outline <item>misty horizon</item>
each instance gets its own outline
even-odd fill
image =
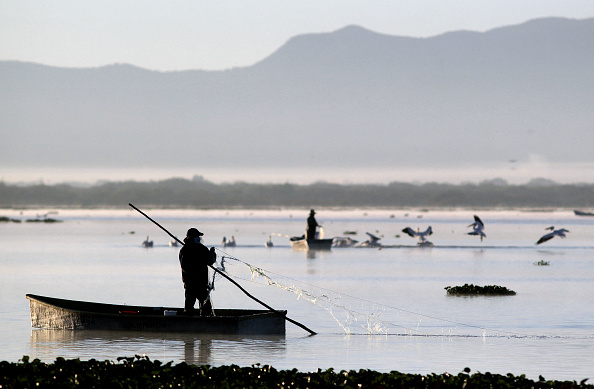
[[[337,184],[386,184],[392,182],[423,184],[433,182],[457,185],[462,184],[478,184],[485,181],[502,180],[511,185],[522,185],[534,180],[549,180],[558,184],[594,184],[594,164],[552,164],[543,162],[519,163],[514,161],[497,167],[435,168],[417,168],[405,167],[366,169],[318,169],[312,173],[311,169],[241,169],[145,168],[128,169],[80,168],[22,168],[4,169],[0,171],[0,182],[22,185],[42,183],[48,185],[71,183],[86,185],[92,185],[103,182],[140,181],[146,182],[176,178],[191,179],[197,176],[216,184],[242,182],[264,184],[276,184],[287,183],[305,185],[321,182]]]
[[[66,69],[20,62],[0,61],[0,74],[6,81],[0,92],[0,126],[3,141],[0,145],[0,178],[6,182],[39,181],[51,182],[132,179],[147,180],[200,175],[214,182],[279,182],[310,183],[318,181],[338,183],[432,182],[465,183],[500,178],[511,183],[525,183],[537,177],[561,183],[594,182],[592,155],[594,112],[594,54],[585,48],[594,47],[594,19],[544,18],[481,33],[460,31],[424,39],[382,35],[358,26],[349,26],[331,33],[299,35],[253,66],[218,72],[196,71],[161,73],[124,65],[89,69]]]

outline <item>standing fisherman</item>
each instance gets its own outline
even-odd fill
[[[315,211],[311,208],[310,213],[310,214],[307,220],[306,237],[307,240],[311,240],[316,239],[316,229],[319,225],[321,227],[317,222],[314,215],[315,215]]]
[[[182,271],[182,280],[184,284],[185,292],[185,314],[190,315],[194,315],[194,305],[197,299],[199,301],[200,316],[208,316],[212,315],[212,307],[209,294],[210,293],[208,279],[208,265],[212,265],[216,260],[216,255],[214,247],[209,249],[200,242],[200,237],[205,235],[195,228],[190,228],[187,232],[184,244],[179,253],[179,259]]]

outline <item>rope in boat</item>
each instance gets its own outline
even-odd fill
[[[472,328],[482,331],[482,337],[486,337],[486,330],[494,332],[516,337],[527,337],[528,335],[497,329],[490,329],[485,327],[442,318],[413,311],[391,305],[385,304],[354,296],[315,285],[260,268],[238,258],[218,248],[214,248],[218,251],[222,253],[221,260],[230,259],[241,263],[249,268],[253,278],[250,280],[233,275],[234,277],[253,282],[256,276],[264,278],[269,285],[278,287],[284,290],[297,294],[299,298],[303,298],[327,310],[347,334],[349,331],[339,319],[334,314],[330,308],[325,307],[318,303],[320,299],[324,299],[326,303],[345,310],[351,314],[356,313],[360,315],[369,317],[369,314],[355,311],[332,301],[327,295],[317,296],[312,293],[294,286],[286,286],[272,279],[268,274],[284,278],[290,281],[336,294],[377,306],[402,312],[424,318],[438,321],[462,327]],[[389,321],[382,320],[377,317],[372,317],[371,321],[387,324],[394,326],[418,335],[433,336],[434,334],[426,333],[418,329],[414,329]],[[380,328],[376,326],[369,327],[369,319],[367,331],[370,333],[374,330],[382,332]],[[221,270],[225,271],[223,265]]]

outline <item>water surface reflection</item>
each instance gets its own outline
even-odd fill
[[[197,335],[181,333],[137,332],[88,330],[53,330],[35,329],[31,331],[30,344],[31,354],[46,362],[53,361],[57,357],[106,360],[115,360],[119,357],[128,357],[138,354],[146,354],[150,359],[178,363],[219,365],[229,363],[229,355],[233,355],[233,363],[241,364],[236,358],[244,359],[246,365],[262,360],[263,355],[273,359],[284,358],[286,351],[285,335],[247,335],[201,334]]]

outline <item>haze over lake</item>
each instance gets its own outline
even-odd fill
[[[594,142],[594,72],[594,19],[545,18],[482,32],[459,31],[421,39],[380,34],[358,26],[349,26],[330,33],[299,35],[253,66],[220,71],[156,72],[124,64],[93,68],[60,68],[15,61],[1,61],[0,126],[3,141],[0,145],[1,178],[8,181],[74,179],[88,181],[116,178],[135,179],[201,175],[216,182],[241,180],[309,183],[320,179],[335,182],[444,181],[477,181],[499,177],[515,183],[541,177],[561,182],[593,182],[591,147]]]

